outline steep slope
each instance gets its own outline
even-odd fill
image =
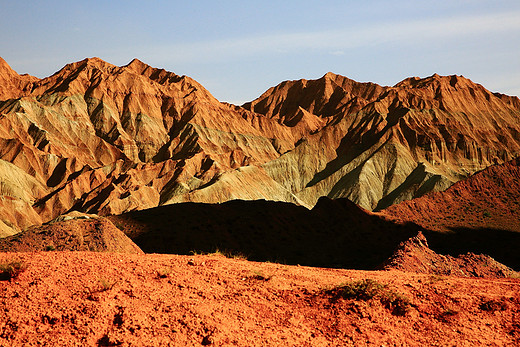
[[[33,84],[37,82],[38,78],[28,75],[20,75],[13,70],[1,56],[0,59],[0,101],[5,100],[16,98],[25,95],[31,91]]]
[[[414,78],[407,79],[392,87],[382,87],[369,83],[360,83],[329,73],[317,80],[287,81],[265,92],[260,98],[243,106],[249,110],[263,114],[287,126],[311,130],[294,150],[263,166],[272,178],[286,187],[308,204],[314,204],[318,197],[325,195],[333,198],[346,197],[367,209],[381,209],[401,201],[418,197],[429,191],[444,190],[453,183],[494,163],[501,163],[517,156],[520,152],[520,102],[518,98],[495,94],[461,76],[432,76],[424,79]]]

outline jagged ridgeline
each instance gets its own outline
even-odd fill
[[[357,82],[329,72],[318,80],[288,81],[270,89],[257,99],[240,107],[220,102],[193,79],[149,66],[136,59],[122,68],[94,58],[70,64],[51,76],[43,79],[17,74],[0,58],[0,234],[8,235],[71,211],[110,215],[186,201],[215,203],[236,199],[261,199],[281,201],[312,207],[320,196],[345,197],[369,210],[382,209],[398,202],[420,196],[430,191],[444,190],[455,182],[495,163],[502,163],[517,156],[520,150],[520,99],[492,92],[460,76],[409,78],[392,87]]]

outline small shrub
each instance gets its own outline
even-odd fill
[[[484,217],[491,217],[491,213],[487,212],[489,211],[484,211],[483,214]]]
[[[404,316],[409,311],[411,304],[410,300],[406,296],[396,293],[392,291],[386,290],[380,299],[384,306],[391,311],[393,315],[400,316]]]
[[[436,317],[437,319],[446,323],[448,323],[450,322],[452,318],[458,315],[459,311],[456,310],[451,308],[444,308]]]
[[[446,316],[444,317],[450,316],[454,316],[458,314],[458,311],[455,310],[450,308],[446,308],[442,313],[442,316]]]
[[[379,295],[383,289],[384,290],[385,286],[374,280],[370,279],[364,279],[364,280],[349,282],[343,284],[335,288],[330,291],[334,296],[349,299],[353,299],[367,301]]]
[[[8,280],[15,279],[21,272],[25,271],[26,267],[26,266],[23,262],[19,261],[9,261],[11,262],[0,263],[0,280]]]
[[[479,306],[480,309],[484,311],[492,312],[499,311],[503,311],[507,309],[507,307],[506,303],[500,301],[492,300],[487,300],[482,302]]]
[[[387,286],[371,279],[363,279],[365,280],[354,281],[345,283],[326,292],[331,295],[336,299],[341,298],[367,301],[373,299],[379,300],[386,308],[390,310],[393,315],[404,316],[409,311],[411,304],[410,300],[405,296],[388,289]]]
[[[171,274],[172,270],[171,268],[164,267],[158,270],[157,271],[157,276],[160,278],[166,278]]]
[[[429,280],[430,284],[436,283],[440,281],[443,281],[445,278],[441,275],[434,274],[434,275],[429,276]]]
[[[272,275],[267,276],[261,271],[256,270],[251,272],[253,272],[253,274],[250,278],[263,281],[269,281],[272,277]]]
[[[117,282],[116,280],[112,280],[104,278],[100,278],[99,281],[100,287],[98,291],[101,292],[109,290],[113,288]]]
[[[57,248],[53,245],[48,245],[45,247],[45,251],[55,251],[56,249]]]
[[[233,251],[223,250],[225,251],[219,250],[218,247],[215,251],[215,254],[224,256],[227,258],[238,259],[247,260],[247,256],[239,252],[237,253],[231,252]]]
[[[220,255],[225,257],[227,258],[238,259],[247,260],[247,256],[244,254],[239,252],[235,253],[231,251],[226,250],[222,250],[218,248],[216,248],[214,252],[210,253],[202,252],[194,250],[190,251],[190,254],[195,255],[205,255],[216,256]]]

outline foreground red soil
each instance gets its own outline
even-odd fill
[[[83,346],[88,345],[155,345],[195,346],[202,345],[278,346],[375,345],[440,345],[444,346],[503,345],[518,345],[520,341],[520,279],[488,279],[444,277],[393,271],[360,271],[290,266],[272,263],[258,263],[216,255],[176,256],[78,252],[40,252],[36,253],[0,253],[0,264],[16,260],[27,267],[17,278],[0,282],[0,346],[51,345]],[[411,304],[405,315],[395,315],[378,300],[333,298],[324,291],[345,282],[371,279],[388,286],[384,289],[409,299]]]

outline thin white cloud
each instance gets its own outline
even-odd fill
[[[147,55],[149,59],[176,63],[190,61],[209,61],[224,60],[249,56],[271,54],[283,54],[297,51],[326,49],[330,52],[342,52],[349,49],[387,43],[411,44],[427,40],[454,40],[472,36],[506,33],[520,30],[520,12],[505,13],[434,19],[426,20],[411,20],[407,22],[395,23],[388,22],[364,27],[348,28],[315,32],[286,33],[240,38],[234,38],[181,44],[149,48]]]

